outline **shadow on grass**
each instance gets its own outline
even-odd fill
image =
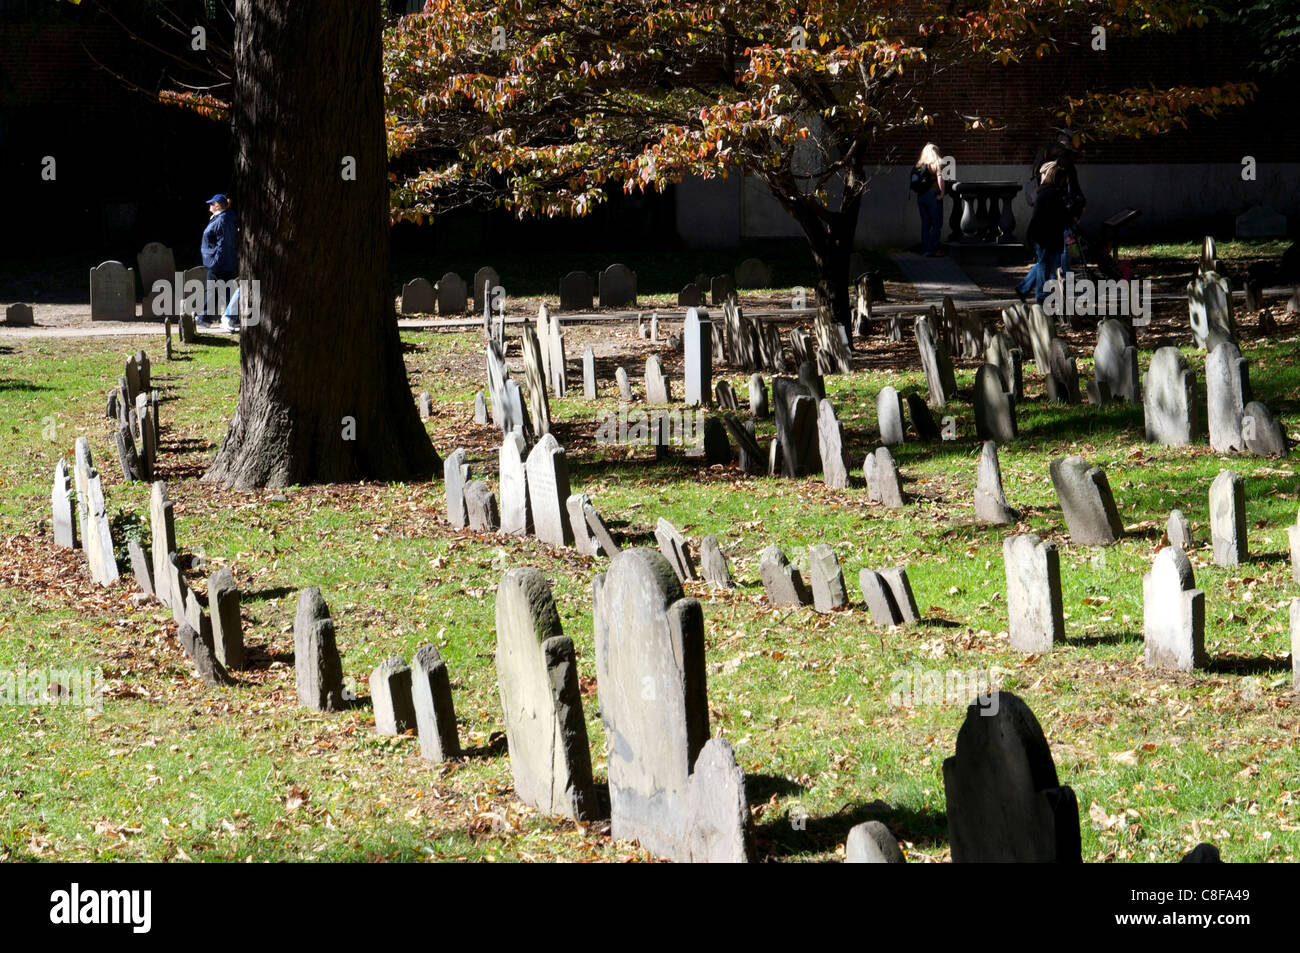
[[[1216,674],[1229,675],[1260,675],[1287,672],[1291,672],[1291,664],[1289,656],[1272,656],[1268,655],[1246,656],[1232,654],[1216,656],[1210,659],[1206,666],[1206,671]]]
[[[47,386],[33,383],[29,381],[12,378],[0,378],[0,391],[42,392],[52,390]]]
[[[460,753],[461,758],[480,760],[486,760],[498,757],[506,753],[507,749],[507,738],[504,732],[494,732],[489,737],[488,744],[467,748],[463,748]]]
[[[241,601],[245,603],[252,602],[271,601],[297,592],[297,588],[282,586],[278,587],[269,587],[252,591],[242,594]]]
[[[804,816],[791,812],[773,816],[759,825],[755,832],[759,855],[764,860],[834,852],[838,846],[846,842],[849,831],[858,824],[870,820],[877,820],[885,824],[897,839],[911,841],[914,845],[946,844],[947,826],[945,814],[895,807],[879,800],[855,806],[847,805],[835,814],[821,817]]]
[[[1142,644],[1144,640],[1140,633],[1131,631],[1121,631],[1094,635],[1086,635],[1074,637],[1068,637],[1064,640],[1065,644],[1074,646],[1083,647],[1106,645]]]

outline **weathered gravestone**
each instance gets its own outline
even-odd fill
[[[559,288],[560,309],[564,311],[587,310],[592,310],[595,291],[593,280],[585,271],[572,271],[560,279]]]
[[[412,697],[412,674],[403,657],[395,655],[382,661],[372,672],[369,679],[371,698],[377,733],[383,735],[398,735],[416,728],[415,712]]]
[[[931,412],[930,408],[919,394],[909,393],[905,398],[913,431],[919,440],[927,443],[942,439],[942,433]]]
[[[550,414],[543,354],[539,340],[532,326],[525,323],[521,330],[522,347],[524,360],[525,381],[528,389],[528,405],[531,419],[539,435],[550,434]]]
[[[25,303],[15,303],[6,307],[4,325],[8,327],[34,327],[34,317],[32,307]]]
[[[1153,354],[1148,371],[1144,379],[1143,394],[1146,440],[1171,446],[1185,446],[1191,443],[1196,431],[1195,373],[1189,368],[1185,359],[1177,347],[1167,346],[1159,349]]]
[[[1298,513],[1296,523],[1287,527],[1289,542],[1293,582],[1300,583],[1300,513]]]
[[[715,387],[715,396],[720,409],[734,411],[738,410],[739,406],[737,398],[733,387],[727,380],[723,379],[718,381]]]
[[[496,498],[486,482],[482,480],[473,480],[464,487],[464,503],[468,528],[473,531],[484,533],[496,533],[500,528],[500,520]]]
[[[596,540],[599,552],[609,558],[613,558],[620,550],[610,531],[594,505],[588,501],[583,505],[583,515],[587,528]]]
[[[448,455],[444,463],[444,487],[448,521],[454,529],[464,529],[467,524],[467,513],[464,494],[466,485],[470,482],[470,467],[465,461],[465,451],[459,448]]]
[[[703,454],[708,465],[725,465],[730,463],[732,458],[731,446],[727,438],[727,431],[722,421],[717,416],[710,416],[705,419],[703,430]],[[698,455],[698,445],[687,451],[687,455]]]
[[[1247,528],[1245,508],[1244,481],[1233,469],[1220,472],[1211,485],[1209,492],[1209,509],[1214,563],[1223,566],[1237,565],[1247,559]]]
[[[539,540],[557,547],[572,545],[573,533],[568,518],[566,504],[571,492],[565,451],[549,432],[537,444],[528,455],[526,462],[528,501],[531,511],[535,534]]]
[[[157,281],[173,282],[177,271],[173,250],[159,242],[150,242],[145,245],[137,255],[137,264],[146,304],[145,317],[161,317],[167,312],[165,302],[172,295],[166,295],[162,301],[156,300],[152,290]]]
[[[981,440],[1003,443],[1015,440],[1018,435],[1015,401],[1013,394],[1007,389],[1005,381],[999,368],[987,363],[981,365],[976,373],[973,399],[977,437]]]
[[[1175,508],[1171,512],[1166,524],[1166,536],[1171,546],[1188,551],[1194,549],[1194,541],[1190,522],[1180,509]]]
[[[91,468],[85,479],[87,518],[82,535],[91,577],[94,582],[107,586],[119,578],[119,570],[114,553],[113,544],[101,479],[97,472]]]
[[[1248,365],[1236,345],[1229,341],[1224,341],[1216,346],[1207,356],[1205,365],[1207,404],[1207,423],[1209,442],[1212,449],[1221,453],[1244,451],[1245,447],[1242,431],[1242,417],[1246,406],[1251,400]]]
[[[756,373],[751,375],[748,392],[751,414],[755,420],[761,420],[770,417],[770,411],[766,385],[761,374]]]
[[[467,288],[463,279],[453,272],[448,272],[439,279],[436,290],[436,301],[438,314],[443,316],[464,314],[468,306]]]
[[[1091,546],[1112,544],[1123,535],[1123,527],[1104,471],[1098,466],[1090,466],[1083,457],[1076,455],[1052,460],[1049,467],[1053,485],[1064,515],[1071,541],[1077,544]]]
[[[1077,863],[1082,860],[1077,801],[1071,787],[1060,785],[1047,741],[1031,710],[1020,698],[1004,690],[996,695],[996,705],[970,704],[958,736],[954,756],[943,761],[943,771],[950,845],[953,863]]]
[[[703,579],[716,589],[732,589],[735,585],[726,556],[722,551],[715,536],[711,534],[702,538],[700,546],[700,566]]]
[[[723,419],[724,425],[739,449],[739,464],[742,472],[750,474],[763,473],[765,468],[764,456],[755,438],[753,421],[749,421],[743,424],[732,414],[724,414]]]
[[[191,592],[185,619],[178,624],[178,638],[187,655],[194,662],[196,675],[207,685],[216,687],[233,684],[235,680],[229,675],[216,657],[213,647],[210,622]]]
[[[475,272],[472,280],[471,293],[475,311],[480,312],[484,311],[486,306],[491,306],[497,293],[495,289],[502,288],[502,294],[504,290],[500,276],[496,269],[489,266],[484,266]]]
[[[906,497],[903,491],[900,477],[892,455],[887,447],[880,447],[865,456],[863,469],[868,491],[868,501],[877,502],[889,507],[900,507],[906,504]]]
[[[829,544],[820,543],[809,547],[809,580],[814,608],[821,613],[830,612],[849,605],[842,571],[837,557]]]
[[[135,272],[117,261],[106,261],[91,269],[89,274],[91,317],[92,321],[103,320],[132,320],[136,317]]]
[[[1003,488],[996,441],[988,440],[983,443],[977,473],[977,482],[974,495],[976,518],[982,523],[990,525],[1006,525],[1015,523],[1019,515],[1008,503]]]
[[[149,558],[146,554],[142,545],[137,539],[129,539],[126,545],[132,573],[135,577],[142,595],[146,597],[153,597],[155,593],[152,577],[152,569]]]
[[[825,484],[832,488],[846,488],[848,484],[848,474],[849,466],[845,450],[842,425],[837,420],[833,406],[829,400],[822,399],[817,406],[817,421],[818,449],[823,471]]]
[[[800,363],[797,373],[798,382],[803,385],[807,393],[813,396],[818,400],[825,399],[826,395],[824,377],[819,371],[815,361],[809,360]]]
[[[631,389],[629,376],[624,368],[620,366],[616,368],[615,375],[616,381],[619,391],[620,400],[624,402],[630,402],[633,398]]]
[[[318,711],[341,711],[346,707],[341,663],[336,646],[334,628],[328,608],[317,587],[311,587],[300,592],[296,611],[294,627],[296,685],[297,696],[300,704]]]
[[[1041,540],[1037,535],[1016,535],[1003,540],[1003,550],[1006,584],[1006,600],[1009,619],[1009,634],[1011,645],[1022,652],[1041,653],[1050,651],[1054,644],[1064,639],[1064,616],[1058,550],[1053,542]]]
[[[172,599],[169,588],[170,573],[169,568],[170,555],[176,551],[173,504],[169,501],[165,483],[161,481],[156,481],[152,484],[150,497],[151,551],[153,574],[156,596],[163,605],[172,605]]]
[[[637,275],[623,264],[612,264],[599,274],[598,282],[599,305],[603,308],[630,306],[635,307],[637,296]]]
[[[756,258],[750,258],[743,261],[735,270],[735,288],[740,289],[759,289],[772,287],[772,277],[770,268],[761,260]]]
[[[486,400],[482,391],[476,391],[473,403],[473,420],[476,425],[486,425],[488,422],[488,413]],[[430,414],[432,411],[432,406],[430,402]]]
[[[929,314],[918,317],[915,326],[915,334],[928,389],[927,403],[933,408],[942,409],[947,400],[956,397],[956,382],[951,362],[946,347],[936,332],[937,311],[931,306]]]
[[[224,568],[208,577],[208,606],[211,617],[213,645],[216,656],[226,669],[243,669],[246,659],[240,614],[241,598],[230,569]]]
[[[594,352],[591,346],[587,346],[584,350],[583,359],[583,393],[584,399],[592,400],[597,398],[597,384]]]
[[[1049,315],[1041,305],[1035,303],[1029,307],[1025,327],[1027,332],[1032,353],[1039,374],[1046,378],[1051,374],[1051,354],[1052,342],[1056,337],[1056,325],[1053,316]]]
[[[702,306],[704,294],[698,285],[691,283],[684,286],[679,292],[677,296],[677,306],[690,308]]]
[[[52,518],[52,529],[55,545],[64,548],[77,548],[76,522],[72,511],[71,484],[65,460],[61,457],[55,467],[51,496]]]
[[[892,567],[876,571],[868,568],[860,571],[859,584],[865,602],[874,622],[879,625],[891,626],[915,622],[920,618],[906,570],[900,567]]]
[[[664,373],[661,363],[657,355],[650,355],[646,360],[644,380],[647,403],[654,405],[665,405],[671,403],[671,392],[669,383]]]
[[[708,312],[692,306],[686,313],[684,329],[685,353],[685,403],[689,406],[708,404],[712,391],[711,377],[712,367],[712,332]]]
[[[856,825],[850,829],[845,846],[845,863],[904,863],[905,861],[896,839],[886,826],[880,821],[868,821]]]
[[[446,665],[435,645],[425,644],[418,648],[412,660],[411,673],[411,693],[422,759],[436,764],[459,757],[460,749],[452,693]]]
[[[1098,326],[1097,343],[1094,353],[1094,365],[1097,386],[1105,384],[1112,398],[1128,401],[1137,401],[1140,389],[1137,356],[1129,326],[1122,320],[1109,318],[1101,321]]]
[[[1183,549],[1170,546],[1157,552],[1151,571],[1143,578],[1145,663],[1148,667],[1190,671],[1204,664],[1204,591],[1195,589],[1194,574],[1189,560]]]
[[[769,602],[773,606],[796,605],[810,604],[812,597],[803,580],[800,571],[790,563],[783,551],[778,546],[773,545],[765,549],[760,558],[760,577]]]
[[[658,520],[654,534],[659,551],[668,562],[680,582],[696,579],[694,560],[688,543],[678,530],[667,520],[661,517]]]
[[[722,306],[735,291],[735,282],[732,275],[719,275],[710,279],[709,285],[710,289],[709,302],[711,306],[718,307]]]
[[[903,422],[902,400],[897,390],[887,385],[879,391],[876,402],[877,416],[881,444],[885,446],[895,446],[905,442]]]
[[[797,478],[818,472],[821,468],[817,401],[806,388],[787,378],[773,378],[773,400],[775,404],[776,433],[781,452],[781,472],[784,477]]]
[[[672,860],[690,862],[745,862],[751,858],[752,840],[744,777],[727,742],[709,738],[703,616],[698,601],[686,598],[667,560],[652,550],[636,549],[621,552],[594,584],[594,622],[600,706],[609,746],[608,770],[613,838],[638,841],[644,849]]]
[[[538,568],[507,569],[497,589],[497,681],[500,691],[500,706],[506,717],[506,740],[510,750],[510,768],[519,800],[547,814],[556,814],[579,820],[591,820],[598,808],[591,776],[591,760],[572,641],[564,634],[549,584]]]
[[[1257,456],[1270,457],[1278,457],[1287,456],[1289,452],[1287,436],[1281,422],[1276,420],[1266,406],[1256,401],[1251,401],[1244,409],[1242,419],[1242,435],[1247,451]]]
[[[1190,324],[1197,346],[1203,349],[1212,350],[1212,345],[1223,340],[1232,340],[1235,330],[1232,315],[1231,287],[1227,278],[1211,271],[1197,275],[1187,286]]]
[[[1066,342],[1059,338],[1053,337],[1049,346],[1049,368],[1046,381],[1046,389],[1049,400],[1070,405],[1075,405],[1081,403],[1077,366],[1074,355]]]
[[[580,555],[597,556],[599,549],[599,542],[586,519],[586,508],[592,505],[589,495],[585,493],[574,493],[569,496],[566,505],[570,526],[573,533],[575,548]]]
[[[400,312],[405,315],[420,314],[433,314],[437,312],[438,299],[432,284],[426,279],[422,277],[416,277],[402,286],[400,302]]]

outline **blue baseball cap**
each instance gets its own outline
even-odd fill
[[[228,198],[225,194],[219,193],[206,200],[205,204],[209,205],[215,202],[227,202]]]

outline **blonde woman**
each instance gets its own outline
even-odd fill
[[[921,220],[921,253],[928,257],[936,257],[945,254],[939,247],[942,221],[942,201],[946,191],[942,170],[942,161],[937,145],[928,142],[922,150],[919,158],[911,173],[910,188],[917,196],[917,202]]]

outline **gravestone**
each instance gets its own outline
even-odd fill
[[[1196,431],[1195,372],[1189,369],[1185,359],[1177,347],[1169,346],[1158,349],[1153,355],[1143,386],[1143,395],[1146,437],[1148,441],[1170,446],[1186,446],[1190,444]]]
[[[664,374],[660,360],[656,355],[649,355],[646,360],[645,375],[644,379],[647,402],[653,405],[665,405],[671,403],[670,385]]]
[[[1075,455],[1051,460],[1049,469],[1054,488],[1063,512],[1072,543],[1089,546],[1109,545],[1123,536],[1123,527],[1104,471],[1098,466],[1090,466],[1082,456]]]
[[[216,687],[234,684],[234,680],[216,658],[211,642],[210,624],[195,599],[191,597],[191,612],[187,618],[178,624],[178,637],[188,657],[194,662],[196,674],[205,685]],[[202,627],[196,630],[195,623]]]
[[[437,312],[438,299],[432,284],[426,279],[422,277],[417,277],[403,285],[401,290],[400,307],[401,313],[405,315],[422,314],[433,314]]]
[[[422,420],[428,420],[432,415],[433,411],[431,395],[427,392],[421,392],[418,396],[418,404],[420,416]]]
[[[240,614],[241,598],[230,569],[224,568],[208,577],[208,607],[210,612],[214,650],[217,658],[226,669],[243,669],[246,659]]]
[[[539,540],[553,546],[560,547],[572,545],[573,533],[568,518],[566,504],[571,492],[565,451],[549,432],[537,444],[528,455],[526,463],[528,498],[533,520],[535,534]]]
[[[829,400],[822,399],[818,404],[817,416],[818,447],[825,483],[828,487],[840,489],[847,487],[849,466],[845,450],[842,425],[837,420],[833,406]]]
[[[167,574],[167,589],[169,596],[169,604],[175,621],[179,624],[186,623],[186,608],[191,596],[191,591],[188,585],[181,567],[181,557],[173,551],[169,556],[164,570]],[[202,631],[202,626],[196,624],[196,631]],[[210,624],[208,628],[210,635]]]
[[[560,307],[562,311],[583,311],[592,310],[595,293],[594,283],[590,275],[583,271],[572,271],[560,279],[559,288]]]
[[[1017,521],[1019,514],[1009,506],[1003,489],[997,443],[991,439],[983,442],[977,474],[977,483],[974,496],[977,521],[989,525],[1010,525]]]
[[[474,310],[478,312],[483,312],[486,306],[490,306],[494,299],[494,290],[503,286],[499,273],[493,268],[488,265],[477,270],[474,274],[471,288]]]
[[[172,606],[172,598],[169,587],[169,556],[176,551],[173,504],[169,501],[165,483],[156,480],[151,487],[150,502],[150,513],[151,553],[155,591],[158,599],[163,605]]]
[[[926,442],[940,440],[942,436],[941,432],[925,400],[919,394],[909,393],[906,397],[909,418],[911,422],[913,431],[919,440]]]
[[[752,420],[743,424],[732,414],[724,414],[723,423],[731,437],[736,443],[739,450],[739,464],[742,472],[749,474],[757,474],[765,471],[764,456],[755,438]],[[775,440],[774,445],[780,445]]]
[[[86,501],[86,484],[90,475],[95,469],[87,437],[77,437],[74,443],[74,465],[73,474],[77,507],[79,533],[83,549],[86,543],[88,516]]]
[[[677,529],[667,520],[661,517],[658,520],[654,534],[659,551],[668,562],[680,582],[696,580],[694,560],[687,542]]]
[[[149,558],[146,554],[142,545],[137,539],[128,539],[127,548],[132,573],[135,577],[142,595],[148,598],[154,597],[155,593],[152,577],[152,569]]]
[[[444,462],[444,487],[448,521],[455,530],[465,529],[467,523],[467,512],[465,500],[465,488],[470,480],[470,467],[465,461],[465,451],[459,448],[448,455]]]
[[[704,421],[703,434],[703,452],[707,465],[725,465],[730,463],[732,458],[731,446],[727,438],[727,431],[722,421],[717,416],[710,416]],[[695,451],[687,451],[689,455]]]
[[[135,272],[117,261],[106,261],[89,270],[91,320],[133,320],[136,316]]]
[[[8,327],[34,327],[34,316],[32,307],[25,303],[15,303],[6,307],[4,325]]]
[[[637,275],[623,264],[612,264],[599,274],[599,303],[601,308],[612,308],[630,306],[635,307],[637,296]]]
[[[464,280],[452,272],[448,272],[439,279],[436,290],[436,300],[438,315],[443,316],[462,315],[466,312],[468,305],[467,289]]]
[[[1000,690],[994,715],[992,706],[970,704],[957,738],[955,754],[942,763],[950,844],[953,863],[1077,863],[1082,861],[1077,799],[1072,789],[1059,783],[1049,746],[1037,721],[1025,702],[1010,692]]]
[[[1045,653],[1064,638],[1064,615],[1058,550],[1053,542],[1041,540],[1036,534],[1010,536],[1003,541],[1003,549],[1010,644],[1025,653]]]
[[[1281,457],[1289,455],[1288,440],[1282,424],[1274,418],[1266,406],[1256,401],[1251,401],[1244,409],[1242,419],[1242,435],[1247,451],[1255,455],[1265,457]]]
[[[1194,549],[1194,542],[1191,524],[1180,509],[1174,508],[1171,512],[1166,524],[1166,536],[1170,545],[1188,551]]]
[[[487,425],[488,421],[488,412],[486,399],[482,391],[476,391],[473,403],[473,419],[475,424],[480,426]],[[430,411],[432,411],[432,406],[430,403]]]
[[[1054,318],[1047,314],[1042,305],[1034,304],[1029,307],[1026,328],[1028,333],[1030,348],[1039,374],[1046,378],[1051,374],[1051,352],[1052,342],[1056,337],[1056,327]]]
[[[150,242],[143,246],[137,257],[137,264],[146,303],[145,317],[162,317],[166,312],[166,308],[149,307],[154,301],[153,289],[156,282],[161,280],[170,283],[175,280],[176,270],[174,254],[170,248],[158,242]]]
[[[621,366],[616,368],[615,375],[621,401],[626,402],[633,400],[629,377],[625,369]]]
[[[499,452],[500,526],[501,533],[513,535],[524,535],[531,531],[532,523],[527,480],[524,463],[526,447],[523,437],[517,431],[506,435]]]
[[[460,749],[452,693],[446,665],[435,645],[425,644],[418,648],[413,658],[411,669],[411,693],[422,758],[432,764],[459,758]]]
[[[645,850],[675,861],[745,862],[752,854],[749,816],[742,774],[728,745],[720,740],[710,741],[702,611],[696,599],[686,599],[668,561],[652,550],[638,549],[621,552],[594,584],[594,618],[599,700],[609,746],[608,770],[613,838],[638,841]]]
[[[877,416],[881,444],[885,446],[895,446],[905,442],[903,422],[902,400],[896,388],[887,385],[879,391],[876,402]]]
[[[563,331],[557,316],[550,319],[549,328],[549,357],[548,378],[552,392],[558,399],[567,396],[567,356],[565,350]]]
[[[1155,557],[1151,571],[1143,578],[1145,663],[1148,667],[1190,671],[1205,664],[1204,637],[1204,591],[1195,589],[1194,574],[1189,560],[1183,549],[1170,546],[1160,550]]]
[[[496,498],[486,482],[482,480],[473,480],[464,487],[464,504],[468,528],[473,532],[494,533],[500,529],[500,520]]]
[[[316,586],[301,591],[298,601],[294,625],[296,689],[300,705],[319,711],[342,711],[346,706],[341,663],[336,646],[334,628],[328,608]]]
[[[1072,405],[1081,404],[1077,365],[1071,350],[1064,340],[1053,336],[1049,346],[1049,370],[1046,381],[1047,397],[1052,401]]]
[[[865,602],[874,624],[886,626],[900,625],[917,621],[919,616],[909,582],[904,569],[896,567],[875,571],[868,568],[860,571],[859,584]]]
[[[1300,691],[1300,598],[1293,598],[1290,603],[1289,615],[1292,670],[1292,691]]]
[[[1109,318],[1101,321],[1098,326],[1097,343],[1094,353],[1095,376],[1098,386],[1104,382],[1113,398],[1129,401],[1137,401],[1140,390],[1138,371],[1137,351],[1133,344],[1132,333],[1125,321]]]
[[[946,347],[936,333],[935,326],[937,313],[932,306],[929,314],[918,317],[915,326],[915,334],[928,389],[927,403],[933,408],[942,409],[946,401],[956,396],[956,384],[951,362]]]
[[[878,575],[883,579],[893,598],[898,614],[899,622],[904,624],[919,621],[920,617],[908,576],[904,567],[890,567],[878,570]]]
[[[87,513],[87,521],[83,529],[83,542],[92,581],[104,586],[110,585],[119,578],[119,570],[114,553],[113,544],[101,479],[98,473],[92,469],[87,476],[85,486]]]
[[[877,502],[889,507],[900,507],[905,505],[906,497],[903,491],[900,477],[892,455],[887,447],[880,447],[866,455],[863,468],[868,490],[868,501]]]
[[[807,393],[819,400],[826,398],[825,384],[823,376],[819,372],[815,361],[808,360],[800,363],[797,374],[798,381],[805,389]]]
[[[720,379],[715,386],[715,396],[720,409],[724,410],[735,411],[740,407],[733,387],[726,379]]]
[[[1237,565],[1247,559],[1247,528],[1245,507],[1244,482],[1241,476],[1232,469],[1220,472],[1211,485],[1209,492],[1209,509],[1214,563],[1223,566]]]
[[[528,388],[528,405],[531,418],[538,434],[550,434],[550,414],[543,354],[537,335],[532,327],[525,322],[521,330],[522,347],[524,360],[525,381]]]
[[[574,538],[574,545],[579,555],[594,556],[598,554],[599,544],[586,519],[585,510],[591,503],[589,495],[585,493],[574,493],[569,496],[566,505],[569,522]]]
[[[1212,340],[1233,339],[1235,329],[1232,314],[1231,286],[1228,279],[1213,271],[1198,274],[1187,286],[1190,325],[1197,345],[1200,349],[1211,350]]]
[[[981,365],[976,373],[973,399],[977,437],[982,441],[1009,442],[1017,439],[1018,431],[1014,397],[1007,388],[1001,372],[996,366],[987,363]]]
[[[879,821],[868,821],[855,825],[849,832],[845,848],[844,863],[906,863],[897,840],[885,825]]]
[[[369,681],[373,713],[378,734],[390,736],[399,735],[416,728],[416,721],[412,695],[412,673],[402,656],[394,655],[382,661],[371,673]]]
[[[750,258],[743,261],[735,270],[735,289],[760,289],[772,287],[772,277],[770,268],[761,260],[756,258]]]
[[[1287,234],[1287,216],[1267,206],[1255,205],[1235,218],[1235,234],[1238,239],[1260,239],[1285,238]]]
[[[703,293],[700,287],[693,283],[684,286],[679,292],[677,296],[677,306],[689,308],[700,307],[703,303]]]
[[[773,545],[765,549],[760,558],[760,576],[769,604],[773,606],[798,605],[810,604],[812,597],[803,580],[800,571],[790,563],[783,551],[778,546]]]
[[[613,558],[620,550],[607,526],[593,504],[589,501],[584,504],[583,511],[584,520],[588,529],[596,540],[599,552],[609,558]]]
[[[735,285],[734,278],[729,275],[720,275],[712,278],[709,283],[710,287],[709,304],[714,307],[721,307],[735,291]]]
[[[829,544],[820,543],[809,547],[809,581],[815,610],[824,614],[849,605],[842,571],[837,557]]]
[[[751,414],[755,420],[767,419],[770,415],[770,410],[766,385],[761,374],[755,373],[750,379],[748,392]]]
[[[55,466],[51,496],[52,516],[52,529],[55,545],[62,548],[77,548],[77,537],[76,524],[72,509],[71,484],[65,460],[61,456]]]
[[[731,590],[735,585],[726,556],[722,551],[715,536],[711,534],[702,538],[700,546],[700,567],[703,578],[713,589]]]
[[[1217,345],[1207,356],[1205,364],[1207,402],[1207,424],[1210,447],[1219,453],[1240,452],[1246,448],[1242,433],[1242,417],[1246,406],[1251,400],[1248,364],[1235,344],[1225,341]]]
[[[686,313],[684,329],[685,353],[685,402],[687,406],[699,406],[708,403],[712,392],[711,374],[712,368],[712,335],[708,312],[692,306]]]
[[[583,359],[583,393],[584,399],[592,400],[597,398],[597,392],[596,373],[594,352],[591,346],[587,346],[584,350]]]

